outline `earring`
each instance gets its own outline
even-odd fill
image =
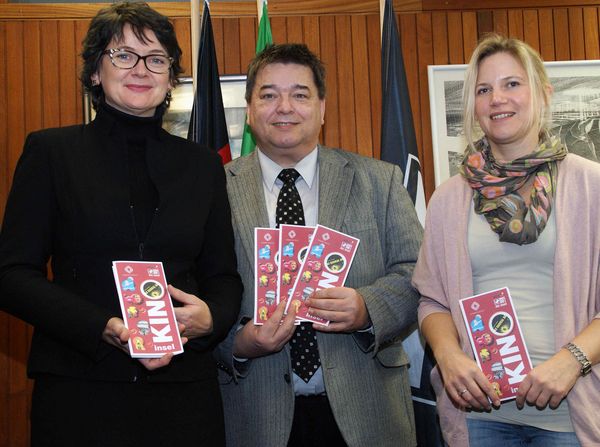
[[[164,108],[168,108],[170,104],[172,99],[172,95],[171,90],[168,90],[165,96],[165,98],[162,104],[166,107]]]

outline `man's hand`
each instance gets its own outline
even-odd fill
[[[280,302],[272,316],[261,326],[256,326],[252,322],[248,322],[236,335],[233,348],[233,355],[238,358],[252,358],[261,356],[280,351],[292,336],[295,330],[295,313],[292,306],[290,306],[289,313],[284,316],[286,301]]]
[[[371,324],[369,316],[364,299],[355,289],[344,287],[334,287],[316,291],[306,300],[306,304],[309,308],[309,314],[331,321],[328,326],[316,324],[312,328],[324,332],[352,332],[368,328]]]
[[[168,285],[168,289],[169,293],[173,299],[183,304],[183,306],[174,308],[175,313],[178,323],[183,324],[184,328],[182,335],[190,339],[205,336],[211,334],[213,330],[213,321],[211,312],[206,303],[194,295],[186,293],[181,290],[176,288],[172,285]]]

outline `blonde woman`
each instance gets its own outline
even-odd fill
[[[421,329],[437,360],[432,379],[437,395],[441,424],[448,445],[491,445],[498,441],[511,445],[600,445],[600,419],[594,411],[600,399],[600,332],[600,211],[597,204],[600,193],[600,165],[568,153],[559,140],[548,133],[551,86],[539,55],[524,42],[490,34],[479,43],[470,61],[464,86],[464,127],[468,142],[460,173],[436,189],[429,204],[424,241],[412,281],[420,293],[419,320]],[[459,299],[506,286],[510,288],[534,368],[521,383],[516,400],[501,402],[490,383],[475,363],[458,305]]]

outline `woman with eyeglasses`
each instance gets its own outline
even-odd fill
[[[28,136],[13,179],[0,238],[0,307],[34,326],[28,372],[35,381],[31,413],[31,446],[163,446],[171,445],[224,446],[223,414],[212,349],[226,335],[238,313],[242,287],[236,266],[230,215],[221,160],[217,153],[166,133],[160,124],[179,74],[181,53],[171,22],[144,3],[118,3],[100,11],[92,21],[83,43],[82,84],[91,96],[97,115],[90,124],[34,132]],[[155,359],[131,359],[127,344],[130,334],[123,321],[111,267],[114,260],[162,261],[185,345],[183,354]],[[49,260],[52,280],[46,279]]]

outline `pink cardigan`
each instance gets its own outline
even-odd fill
[[[559,165],[558,183],[554,209],[557,228],[556,251],[554,261],[554,301],[555,318],[554,330],[556,351],[595,319],[600,317],[600,165],[570,153]],[[431,313],[450,312],[459,333],[462,348],[468,355],[473,356],[457,301],[473,294],[471,265],[467,245],[467,226],[473,192],[461,176],[454,176],[436,189],[428,205],[424,239],[413,277],[413,284],[421,294],[418,312],[419,324]],[[580,378],[567,396],[572,422],[577,436],[582,445],[600,445],[600,365],[595,365],[588,376]],[[434,368],[430,377],[437,396],[438,411],[445,440],[451,446],[469,446],[464,412],[455,408],[444,389],[438,368]]]

